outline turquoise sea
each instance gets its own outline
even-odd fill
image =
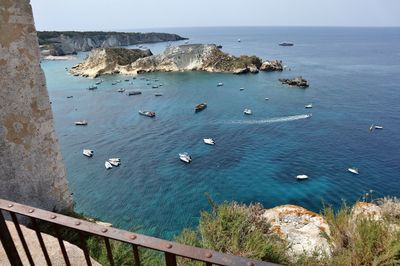
[[[156,73],[141,75],[136,79],[125,82],[125,76],[103,76],[104,81],[95,92],[86,90],[93,80],[69,75],[64,69],[79,62],[87,53],[80,53],[75,61],[43,61],[42,66],[45,72],[55,120],[55,124],[68,174],[69,183],[76,205],[76,210],[126,229],[140,226],[140,232],[170,239],[184,228],[197,226],[200,211],[210,209],[206,193],[216,201],[261,202],[266,208],[282,204],[297,204],[318,212],[324,203],[338,206],[343,199],[352,203],[371,190],[374,198],[389,195],[400,196],[400,28],[331,28],[233,27],[228,28],[200,28],[154,29],[154,31],[176,33],[189,38],[191,43],[214,43],[223,45],[223,51],[237,55],[252,54],[268,59],[280,59],[291,69],[280,73],[264,73],[243,75],[200,73]],[[280,84],[277,78],[301,75],[311,83],[308,89],[290,88]],[[109,157],[121,157],[121,167],[105,170],[104,161]],[[115,91],[120,88],[142,89],[143,95],[129,97]],[[178,153],[185,151],[191,154],[193,161],[189,166],[179,161]],[[168,43],[144,44],[155,53],[162,52]],[[158,115],[153,119],[137,115],[140,108],[155,111]],[[192,108],[200,102],[209,102],[206,111],[195,114]],[[94,158],[87,158],[82,155],[83,148],[94,149]],[[75,127],[73,122],[85,118],[90,124],[86,127]],[[216,146],[207,146],[201,141],[205,137],[216,139]],[[346,171],[351,166],[359,167],[360,175],[353,175]],[[300,183],[294,177],[300,174],[307,174],[310,179]],[[143,78],[150,79],[151,84],[162,83],[162,87],[153,90]],[[384,125],[384,130],[368,131],[371,124]],[[294,47],[281,47],[276,44],[285,41],[294,42]],[[254,114],[248,117],[243,114],[243,108],[251,108]],[[117,79],[124,80],[115,86],[110,84]],[[313,103],[313,109],[303,108],[308,103]],[[154,92],[162,92],[165,96],[155,97]],[[304,119],[304,114],[312,113],[312,118]],[[223,82],[225,86],[217,87],[217,82]]]

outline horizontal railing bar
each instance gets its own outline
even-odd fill
[[[59,214],[52,212],[34,208],[29,206],[1,199],[0,200],[0,208],[9,211],[30,217],[78,230],[95,235],[100,236],[119,241],[132,244],[139,246],[164,252],[173,254],[177,256],[210,263],[218,265],[229,265],[268,266],[277,265],[277,264],[249,259],[206,249],[199,248],[181,244],[153,237],[139,234],[119,229],[109,227]]]

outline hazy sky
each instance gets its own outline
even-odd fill
[[[90,0],[31,0],[37,29],[42,30],[118,30],[173,27],[210,26],[400,26],[400,0],[265,0],[254,0],[248,1],[236,0]]]

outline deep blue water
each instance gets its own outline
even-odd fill
[[[187,28],[158,30],[177,33],[190,38],[190,43],[215,43],[223,45],[223,50],[236,55],[254,54],[266,59],[281,59],[292,70],[279,73],[265,73],[242,75],[199,73],[155,73],[142,76],[164,85],[158,89],[152,89],[139,77],[132,86],[126,81],[112,87],[112,81],[126,77],[107,75],[97,91],[86,90],[93,80],[68,75],[64,68],[77,63],[81,59],[59,62],[42,61],[46,76],[55,118],[55,124],[68,174],[70,188],[73,193],[77,211],[100,218],[122,228],[130,228],[141,224],[141,231],[152,235],[170,238],[184,228],[198,225],[199,211],[209,209],[206,192],[216,201],[260,202],[266,207],[289,203],[301,205],[316,211],[321,210],[322,202],[339,205],[342,199],[353,202],[371,189],[375,198],[385,195],[400,196],[399,176],[400,172],[400,28],[270,28],[256,27],[252,28]],[[280,84],[277,78],[301,75],[311,83],[308,89],[290,88]],[[104,160],[111,157],[122,157],[122,166],[107,171],[104,167]],[[115,91],[121,87],[142,89],[143,95],[129,97]],[[185,165],[178,160],[178,152],[188,151],[193,158],[193,164]],[[140,108],[156,111],[158,117],[151,119],[137,115]],[[209,106],[205,111],[195,114],[192,108],[205,100]],[[167,43],[145,45],[156,53],[163,51]],[[82,148],[94,149],[96,155],[90,159],[82,155]],[[201,142],[203,137],[213,137],[218,145],[207,146]],[[75,127],[72,122],[86,118],[90,124],[86,127]],[[369,126],[374,123],[383,125],[385,129],[369,133]],[[353,165],[360,169],[360,175],[355,176],[345,170]],[[299,174],[307,174],[311,179],[299,183],[294,177]],[[281,47],[276,44],[283,41],[295,42],[294,47]],[[254,115],[244,117],[243,108],[252,108]],[[312,102],[315,108],[305,110],[304,105]],[[154,97],[155,91],[164,93],[163,97]],[[303,115],[312,112],[311,119],[303,119]],[[224,87],[216,87],[217,82],[224,82]]]

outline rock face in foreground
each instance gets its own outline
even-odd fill
[[[329,226],[322,216],[298,206],[292,205],[283,205],[271,209],[267,209],[261,216],[267,222],[271,225],[271,231],[278,235],[281,238],[287,240],[290,245],[290,253],[293,255],[301,255],[305,253],[310,255],[315,252],[318,254],[331,254],[330,246],[327,240],[323,235],[330,237],[330,231]]]
[[[70,72],[75,75],[80,75],[88,77],[96,77],[103,74],[114,74],[124,72],[125,68],[120,66],[125,66],[141,58],[151,56],[152,54],[150,50],[115,48],[99,48],[93,50],[88,57],[88,58],[81,63],[71,68]]]
[[[43,32],[38,32],[39,43],[41,46],[42,55],[45,56],[49,55],[56,56],[61,56],[70,54],[74,54],[80,51],[89,51],[94,48],[126,46],[144,43],[148,43],[183,40],[187,39],[175,34],[163,33],[137,33],[115,32],[76,32],[72,31],[64,32],[59,32],[53,31],[51,32],[45,31]]]
[[[262,65],[261,59],[255,56],[249,56],[243,55],[239,57],[234,56],[224,53],[213,44],[193,44],[167,48],[162,54],[149,56],[151,52],[147,51],[142,54],[144,56],[125,56],[124,53],[133,53],[129,49],[118,48],[122,50],[110,49],[94,50],[86,60],[72,69],[71,74],[93,77],[102,74],[106,74],[119,73],[129,75],[135,75],[139,73],[154,72],[205,71],[209,72],[230,73],[238,74],[247,73],[257,73]],[[136,49],[135,53],[139,53]]]
[[[292,86],[296,86],[305,88],[310,86],[309,85],[308,82],[303,77],[299,76],[291,79],[279,79],[279,80],[282,84],[286,84]]]

